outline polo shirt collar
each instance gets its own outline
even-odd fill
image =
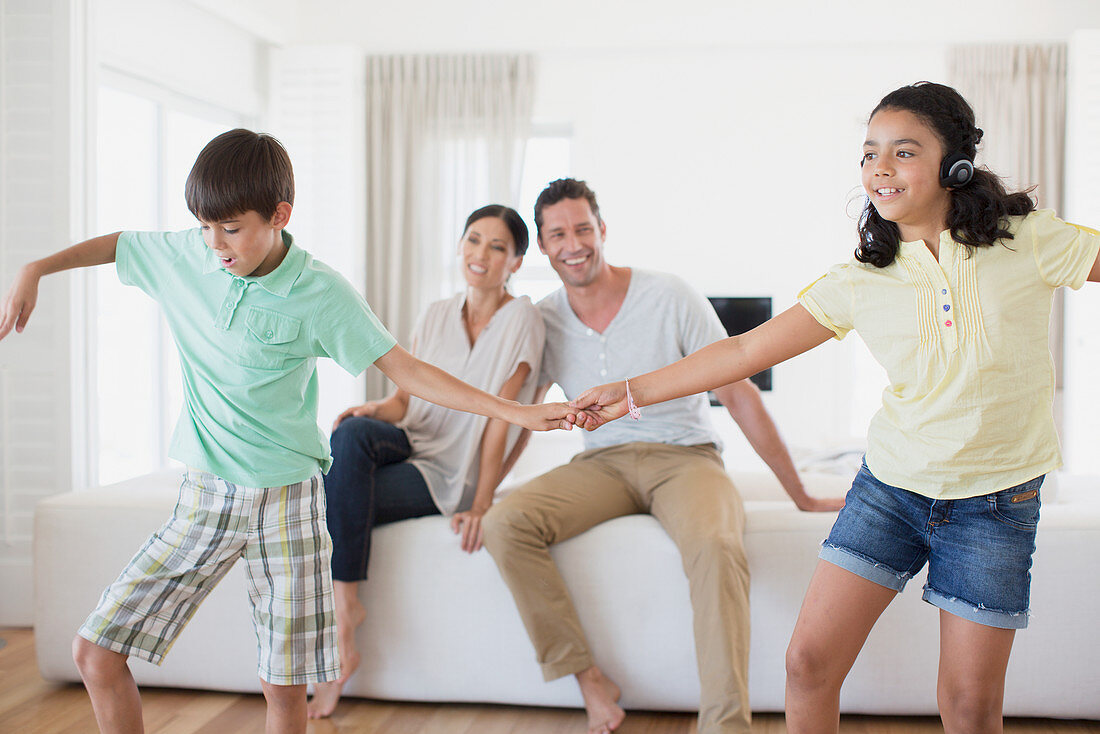
[[[277,268],[272,272],[260,277],[243,279],[259,285],[273,295],[284,298],[288,296],[291,289],[303,271],[306,263],[307,253],[299,248],[294,243],[293,236],[284,229],[281,233],[283,244],[289,249]],[[205,275],[222,269],[219,259],[212,249],[206,247],[203,271]],[[226,271],[226,275],[234,276]]]

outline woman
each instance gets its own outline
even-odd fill
[[[460,549],[473,553],[482,545],[481,518],[491,505],[496,488],[518,456],[516,441],[520,433],[504,422],[441,408],[399,390],[386,399],[349,408],[336,419],[331,441],[334,463],[325,481],[328,525],[334,543],[332,564],[342,671],[339,681],[318,684],[308,712],[311,718],[327,717],[334,709],[345,681],[359,665],[354,632],[366,616],[358,596],[358,584],[367,577],[371,530],[376,525],[434,514],[451,515],[451,528],[461,536]],[[506,206],[489,205],[469,215],[460,244],[460,256],[467,285],[466,291],[428,306],[413,335],[412,350],[417,357],[493,394],[527,403],[534,397],[545,332],[539,313],[527,297],[514,298],[505,288],[510,275],[519,269],[528,245],[528,229],[516,211]]]

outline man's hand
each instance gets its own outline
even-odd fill
[[[801,499],[794,501],[799,510],[806,512],[835,512],[843,508],[845,501],[844,497],[828,498],[816,498],[804,495]]]
[[[577,425],[590,431],[594,430],[604,424],[621,417],[628,412],[625,381],[618,381],[589,389],[568,404],[583,412],[578,416]]]
[[[22,332],[36,304],[40,275],[28,264],[21,268],[14,282],[0,307],[0,339],[6,337],[11,331],[13,327],[18,332]]]
[[[461,549],[469,553],[474,553],[482,547],[484,534],[483,527],[481,523],[484,511],[471,508],[469,511],[455,513],[452,517],[450,525],[454,533],[461,535]]]
[[[335,431],[338,426],[346,419],[350,417],[377,417],[379,406],[381,401],[371,401],[360,405],[350,407],[337,416],[333,423],[332,430]]]

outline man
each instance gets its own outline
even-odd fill
[[[721,461],[719,440],[708,419],[707,397],[699,395],[649,407],[641,421],[617,421],[585,435],[586,451],[513,492],[484,516],[485,543],[514,596],[547,681],[573,673],[581,686],[591,734],[616,730],[626,715],[617,702],[621,691],[594,663],[570,597],[549,553],[549,545],[576,535],[601,522],[624,515],[647,512],[656,517],[680,549],[690,588],[701,689],[699,734],[750,732],[747,680],[749,633],[749,573],[743,545],[744,507]],[[602,257],[606,231],[594,194],[584,181],[563,179],[552,182],[540,195],[534,208],[539,245],[564,285],[538,304],[547,328],[540,393],[556,381],[572,399],[591,386],[661,367],[726,336],[710,304],[675,276],[609,265]],[[801,510],[835,510],[842,501],[815,500],[806,494],[789,455],[754,385],[742,380],[715,393]]]

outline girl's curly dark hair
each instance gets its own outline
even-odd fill
[[[964,186],[950,189],[951,204],[946,224],[954,240],[968,249],[993,245],[997,241],[1014,237],[1008,229],[1007,216],[1027,214],[1036,208],[1030,194],[1031,189],[1009,193],[999,178],[988,169],[975,167],[973,179]],[[903,110],[913,113],[929,126],[943,145],[945,154],[962,153],[972,161],[984,132],[976,126],[973,109],[956,90],[945,85],[929,82],[918,82],[887,94],[871,113],[871,118],[881,110]],[[883,218],[869,199],[860,217],[858,227],[860,241],[855,253],[856,260],[881,268],[890,265],[896,257],[900,240],[899,230],[896,224]]]

